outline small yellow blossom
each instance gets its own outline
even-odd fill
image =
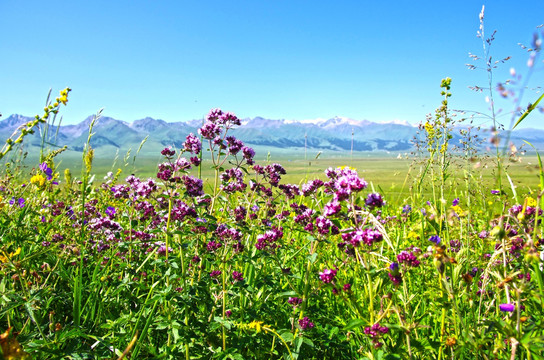
[[[46,180],[44,176],[40,174],[39,174],[32,176],[30,180],[31,183],[37,185],[41,187],[44,185]]]
[[[419,236],[416,232],[412,231],[410,231],[407,236],[408,239],[418,239],[419,237]]]
[[[526,202],[527,206],[532,207],[536,207],[537,203],[537,202],[534,198],[530,197],[528,197],[527,199],[526,197]]]
[[[255,321],[255,320],[248,324],[248,328],[253,329],[255,329],[257,333],[261,332],[262,328],[263,321]]]
[[[2,251],[5,255],[0,254],[0,261],[1,263],[5,263],[9,262],[9,260],[21,253],[21,248],[19,247],[16,251],[8,254]]]
[[[465,213],[463,209],[458,205],[454,206],[452,208],[459,217],[461,217],[465,216]]]

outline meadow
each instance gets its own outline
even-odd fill
[[[449,143],[456,124],[448,107],[451,79],[445,78],[439,86],[444,101],[421,125],[414,152],[401,159],[359,153],[340,156],[325,154],[259,154],[229,133],[242,122],[235,114],[212,108],[197,134],[190,134],[180,148],[166,147],[158,154],[139,154],[112,159],[95,156],[91,143],[95,119],[90,123],[88,140],[80,154],[44,145],[23,160],[24,137],[50,122],[67,102],[70,89],[63,90],[34,120],[21,127],[0,151],[2,166],[0,181],[0,346],[3,359],[464,359],[544,359],[544,278],[542,220],[544,171],[538,151],[525,156],[502,143],[509,131],[497,131],[485,152],[466,131],[462,144]],[[516,127],[536,108],[543,94],[519,116]]]

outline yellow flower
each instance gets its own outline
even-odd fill
[[[454,206],[452,208],[459,217],[463,217],[465,214],[465,213],[462,208],[458,205]]]
[[[9,260],[16,256],[21,252],[21,248],[19,247],[16,251],[8,254],[7,253],[3,253],[6,255],[1,255],[0,253],[0,261],[1,263],[5,263],[9,262]]]
[[[44,185],[46,180],[44,176],[40,174],[39,174],[32,176],[30,180],[31,183],[40,186],[40,187]]]
[[[531,197],[527,197],[529,198],[526,198],[526,202],[527,206],[532,207],[536,207],[537,203],[535,199]]]
[[[255,320],[248,324],[248,328],[253,329],[255,329],[257,333],[261,332],[262,328],[263,321],[255,321]]]
[[[410,231],[407,236],[408,239],[418,239],[419,237],[419,236],[416,232],[412,231]]]

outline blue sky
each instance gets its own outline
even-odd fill
[[[494,84],[508,79],[511,66],[520,74],[526,76],[528,55],[517,43],[530,44],[537,26],[544,23],[544,2],[519,0],[469,1],[302,1],[292,0],[260,1],[256,0],[204,1],[31,1],[1,0],[0,5],[0,112],[6,116],[16,113],[32,116],[39,112],[51,87],[55,93],[67,86],[73,88],[68,106],[62,110],[65,123],[76,123],[103,107],[105,116],[130,121],[148,116],[174,122],[202,118],[210,108],[217,107],[234,112],[239,116],[296,119],[329,118],[337,115],[374,121],[404,120],[416,124],[440,104],[440,79],[450,76],[453,80],[451,104],[453,108],[487,112],[485,95],[468,90],[471,85],[487,86],[487,72],[467,69],[468,52],[482,56],[482,40],[476,37],[481,7],[485,4],[485,29],[487,36],[497,29],[491,52],[494,60],[509,56],[513,58],[494,72]],[[544,84],[543,62],[540,58],[530,79],[530,89]],[[510,100],[496,103],[505,115],[500,120],[509,125],[513,106]],[[533,114],[523,126],[544,128],[544,114]],[[535,100],[540,94],[527,90],[522,105]]]

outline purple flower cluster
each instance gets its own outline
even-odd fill
[[[269,251],[274,251],[278,246],[279,248],[278,240],[283,237],[283,228],[278,228],[274,227],[263,234],[257,235],[257,242],[255,246],[258,250]]]
[[[308,317],[304,317],[304,318],[299,320],[299,323],[300,329],[304,331],[310,329],[314,327],[314,323],[310,321]]]
[[[342,238],[343,242],[348,243],[352,246],[356,247],[363,243],[368,246],[373,246],[374,244],[383,240],[383,236],[378,230],[371,228],[367,228],[362,230],[361,229],[354,231],[342,234]]]
[[[240,281],[240,282],[244,280],[243,278],[243,274],[237,271],[234,271],[232,274],[233,281],[237,282]]]
[[[399,264],[395,262],[394,262],[390,264],[389,268],[390,272],[388,274],[389,277],[392,282],[397,286],[401,284],[402,282],[402,275],[399,270]]]
[[[203,187],[203,183],[202,179],[197,178],[193,176],[184,175],[182,178],[185,187],[188,195],[195,197],[196,197],[204,195]]]
[[[186,141],[183,144],[183,148],[184,150],[193,154],[197,155],[201,152],[202,148],[201,140],[192,133],[191,133],[186,137]]]
[[[14,205],[17,201],[18,206],[21,208],[23,208],[25,205],[25,201],[27,201],[23,198],[20,198],[16,200],[14,197],[12,197],[9,202],[9,205]]]
[[[236,168],[232,168],[227,170],[220,175],[220,178],[222,182],[221,189],[229,194],[237,192],[242,192],[246,189],[247,185],[243,182],[244,178],[242,170]]]
[[[213,270],[209,275],[211,276],[209,277],[215,278],[219,277],[222,273],[221,270]]]
[[[288,303],[294,307],[292,308],[295,308],[302,303],[303,300],[301,298],[295,297],[289,297],[288,299]]]
[[[367,182],[363,179],[359,177],[356,170],[347,167],[345,168],[339,168],[335,169],[329,168],[325,171],[326,176],[331,180],[325,184],[328,192],[333,194],[335,199],[339,201],[347,200],[352,193],[359,192],[367,187]]]
[[[306,197],[310,195],[315,193],[318,189],[324,185],[323,181],[319,179],[314,179],[316,180],[311,180],[307,183],[302,185],[301,190],[302,194]]]
[[[166,248],[166,244],[162,242],[157,242],[156,241],[155,246],[157,246],[157,253],[161,256],[165,256],[166,254],[167,249]],[[168,253],[172,253],[173,251],[173,250],[170,246],[168,249]]]
[[[336,277],[337,271],[336,269],[324,269],[323,271],[319,273],[320,280],[324,282],[322,283],[328,284],[334,281],[335,277]]]
[[[379,341],[381,337],[389,332],[389,328],[385,326],[381,326],[377,323],[369,327],[365,327],[364,332],[367,335],[372,339],[373,344],[375,348],[380,348],[383,344]]]
[[[339,213],[342,209],[341,203],[336,199],[333,199],[333,200],[325,205],[323,211],[324,216],[328,216],[327,217],[335,215]]]
[[[273,186],[278,186],[279,182],[281,179],[281,175],[285,175],[286,173],[285,169],[279,164],[275,163],[274,163],[264,167],[264,170],[267,176],[269,184]]]
[[[218,124],[211,122],[207,121],[198,131],[199,133],[204,139],[211,140],[212,140],[217,137],[221,134],[221,128]]]
[[[237,243],[241,240],[242,236],[241,232],[234,228],[229,228],[225,225],[221,223],[216,229],[214,233],[220,240],[226,243],[230,242],[231,243]]]
[[[413,267],[418,267],[420,264],[420,262],[414,254],[413,252],[402,251],[401,253],[397,255],[397,261],[401,264],[405,264],[406,266]]]
[[[375,209],[376,208],[380,208],[384,206],[386,202],[385,201],[379,193],[370,193],[365,200],[365,203],[367,207],[371,210]]]
[[[316,227],[319,234],[324,235],[328,235],[329,233],[334,234],[338,234],[339,230],[337,226],[333,224],[331,220],[323,216],[318,216],[315,221],[315,227]]]

